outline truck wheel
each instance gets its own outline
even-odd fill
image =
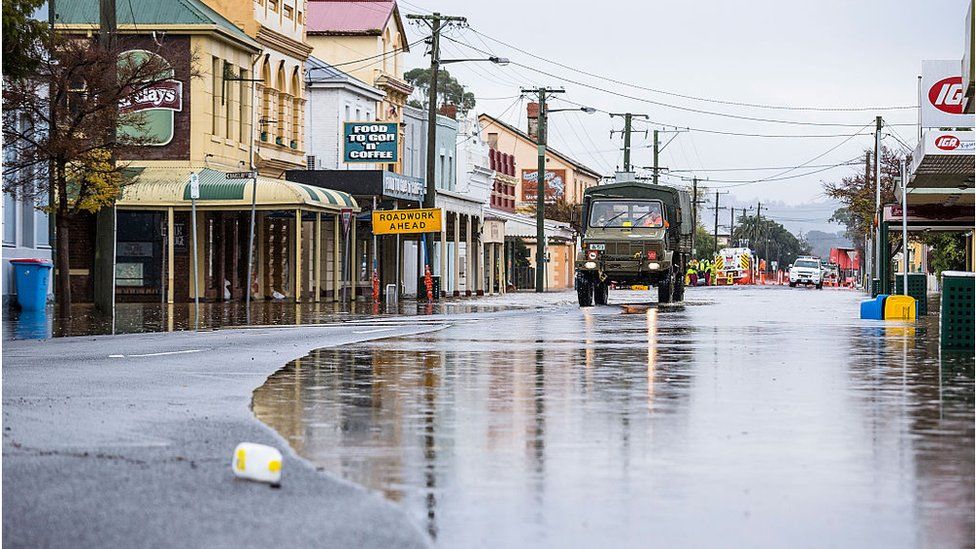
[[[823,289],[823,285],[824,284],[820,283],[816,285],[816,289],[821,290]]]
[[[607,305],[608,301],[609,289],[609,283],[606,282],[596,283],[594,290],[594,301],[596,305]]]
[[[668,274],[658,285],[658,303],[660,304],[672,302],[673,293],[672,276]]]
[[[577,278],[576,283],[576,287],[578,296],[579,307],[590,307],[593,303],[593,285],[589,280]]]
[[[795,288],[797,284],[794,282],[790,282],[788,287]]]
[[[673,296],[673,302],[683,302],[685,288],[684,281],[684,277],[678,273],[675,278]]]

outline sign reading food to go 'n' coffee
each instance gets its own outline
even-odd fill
[[[398,123],[370,122],[344,122],[344,163],[396,163],[398,159]]]
[[[433,232],[441,232],[441,209],[437,208],[415,209],[391,210],[373,211],[372,216],[373,234],[407,234]]]

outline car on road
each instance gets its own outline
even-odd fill
[[[824,270],[819,258],[813,257],[798,257],[791,266],[789,272],[789,287],[795,287],[800,284],[809,285],[813,285],[818,289],[822,289],[824,277]]]
[[[693,229],[691,201],[689,192],[666,186],[632,181],[590,187],[584,191],[581,224],[583,228],[582,246],[577,254],[575,283],[580,307],[607,304],[610,287],[656,286],[658,290],[658,303],[668,303],[683,300],[685,274],[691,252],[691,238]]]

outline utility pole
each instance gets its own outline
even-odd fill
[[[630,158],[631,154],[631,142],[632,122],[633,118],[640,118],[649,119],[648,115],[631,113],[610,113],[611,118],[616,117],[624,117],[624,128],[622,132],[624,139],[624,145],[623,172],[631,172],[631,166]],[[611,137],[615,132],[611,130]],[[645,137],[647,132],[645,131]]]
[[[876,123],[875,141],[874,152],[874,165],[873,170],[875,189],[875,199],[874,226],[875,248],[874,274],[873,277],[879,280],[879,292],[886,292],[887,280],[885,272],[887,266],[883,264],[888,260],[884,256],[888,253],[882,254],[882,249],[887,246],[887,243],[882,243],[880,235],[881,211],[880,159],[880,154],[881,130],[883,123],[881,116],[876,116]]]
[[[864,257],[862,263],[862,287],[869,293],[873,295],[873,272],[875,259],[873,256],[873,245],[869,246],[869,241],[872,237],[873,228],[869,226],[864,243]],[[871,179],[871,151],[865,151],[864,182],[865,187],[869,186]]]
[[[95,305],[100,311],[113,314],[113,334],[114,330],[116,219],[115,203],[110,207],[105,207],[96,212],[95,249],[93,285]],[[99,29],[98,44],[104,55],[110,55],[114,52],[117,33],[116,0],[99,0]],[[116,159],[114,152],[116,125],[111,123],[104,137],[105,148],[110,152],[109,164],[114,168]],[[106,92],[112,88],[117,75],[111,72],[102,75],[105,79],[102,89]],[[68,269],[69,265],[62,265],[58,268]]]
[[[769,235],[763,226],[761,218],[761,214],[763,207],[760,200],[757,204],[757,228],[761,233],[765,242],[765,250],[764,259],[766,260],[767,268],[768,268],[770,262],[769,257]],[[757,249],[758,247],[758,241],[757,243]],[[766,209],[768,210],[768,206]]]
[[[545,163],[546,147],[546,99],[549,94],[564,93],[563,89],[541,87],[534,89],[522,89],[521,93],[538,93],[539,112],[537,126],[537,141],[538,159],[537,163],[536,216],[537,231],[536,238],[536,269],[535,273],[536,285],[535,290],[537,294],[545,291],[545,246],[546,242],[544,226],[545,196],[546,186],[545,181],[546,167]]]
[[[715,248],[716,254],[719,249],[718,242],[718,217],[720,208],[720,195],[729,194],[728,192],[722,192],[716,191],[715,196],[715,207],[714,224],[714,234]]]
[[[426,190],[423,203],[424,208],[436,208],[436,165],[436,118],[437,112],[438,78],[440,62],[439,40],[442,28],[447,25],[466,22],[466,17],[443,15],[437,12],[428,15],[414,14],[407,14],[408,19],[423,21],[429,25],[431,30],[430,67],[430,81],[428,93],[428,102],[426,168]],[[431,267],[432,246],[425,246],[425,267]],[[426,233],[424,237],[426,243]]]
[[[695,236],[697,231],[698,215],[698,181],[697,176],[693,178],[692,216],[693,220],[691,238],[691,244],[693,259],[696,254],[695,245]]]
[[[659,130],[655,129],[653,132],[653,183],[658,185],[659,175]]]

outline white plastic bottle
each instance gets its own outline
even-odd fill
[[[242,442],[235,449],[232,461],[232,470],[237,477],[275,485],[280,484],[282,463],[282,454],[276,448],[256,443]]]

